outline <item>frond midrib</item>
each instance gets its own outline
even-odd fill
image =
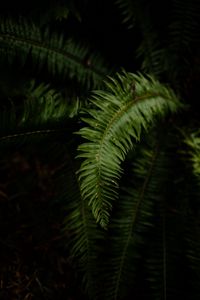
[[[153,171],[159,152],[158,146],[157,146],[154,151],[154,156],[153,154],[151,165],[147,174],[140,192],[138,201],[136,207],[136,209],[132,215],[132,219],[130,222],[129,231],[125,246],[124,247],[120,261],[120,266],[118,274],[116,281],[116,287],[114,293],[114,299],[116,300],[118,296],[118,292],[120,287],[120,283],[123,271],[123,267],[125,262],[126,255],[131,238],[133,235],[134,228],[136,224],[136,222],[141,204],[143,201],[145,193],[145,191],[147,188]]]
[[[45,129],[47,130],[37,130],[25,132],[18,133],[12,134],[7,135],[0,137],[0,141],[12,139],[28,136],[36,135],[39,134],[39,135],[42,134],[49,134],[58,132],[60,130],[51,129],[53,130],[49,129]]]
[[[100,179],[101,177],[101,165],[102,155],[101,155],[103,147],[107,139],[108,133],[118,119],[129,110],[132,106],[138,102],[145,101],[149,99],[147,98],[157,97],[161,96],[162,98],[162,95],[158,93],[149,93],[142,96],[137,96],[131,101],[122,105],[121,109],[116,112],[108,124],[103,134],[99,144],[99,150],[96,156],[98,159],[98,166],[99,164],[98,173]],[[99,191],[100,181],[102,180],[99,180],[98,185],[98,196],[100,192]],[[164,98],[168,101],[172,101],[171,98],[166,98],[168,97]],[[101,199],[101,197],[98,197],[98,199]]]
[[[79,65],[81,65],[86,69],[90,70],[103,79],[104,77],[105,79],[106,74],[97,69],[92,65],[87,64],[82,60],[73,54],[67,51],[63,51],[60,49],[50,46],[45,45],[43,42],[39,43],[38,41],[28,38],[22,38],[15,35],[5,34],[0,33],[0,39],[4,40],[6,38],[13,40],[17,42],[25,43],[26,44],[30,47],[31,44],[32,46],[44,49],[47,51],[55,52],[56,53],[63,56],[65,58],[67,58],[72,60]]]
[[[134,98],[132,102],[125,103],[125,105],[122,105],[121,109],[118,111],[116,113],[112,118],[108,124],[108,125],[105,130],[100,143],[100,151],[102,148],[102,146],[104,142],[106,139],[107,134],[112,127],[115,122],[119,117],[125,113],[136,103],[141,101],[145,101],[149,99],[147,98],[158,97],[162,97],[162,95],[158,93],[153,93],[151,94],[149,93],[142,96],[136,96],[135,99]],[[169,97],[170,98],[165,97],[165,98],[167,101],[171,101],[173,100]]]
[[[142,131],[147,131],[152,124],[157,121],[157,117],[165,115],[169,109],[172,113],[178,110],[179,101],[171,90],[165,87],[157,81],[150,77],[146,78],[140,74],[138,75],[128,73],[124,73],[121,78],[117,73],[118,78],[117,80],[110,78],[112,82],[106,82],[108,90],[103,93],[97,91],[94,96],[91,102],[96,108],[96,114],[93,109],[87,109],[92,118],[82,118],[90,126],[80,129],[80,134],[90,142],[83,143],[78,149],[83,152],[76,157],[86,158],[82,164],[80,170],[81,187],[88,202],[92,207],[93,214],[98,223],[103,227],[107,227],[109,220],[109,216],[112,206],[112,201],[118,199],[117,190],[119,186],[119,179],[122,172],[121,163],[125,158],[128,151],[134,147],[135,143],[140,140]],[[131,89],[133,82],[137,83],[136,90]],[[108,179],[110,179],[108,186],[106,183]],[[125,84],[124,88],[119,84]],[[95,166],[91,170],[91,164]],[[110,172],[107,165],[110,165]],[[110,156],[110,164],[108,159]]]

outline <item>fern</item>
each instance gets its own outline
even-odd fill
[[[72,114],[73,116],[73,109],[63,102],[61,94],[52,89],[50,89],[48,85],[40,84],[42,85],[36,85],[33,81],[21,97],[25,97],[23,105],[17,105],[12,101],[1,109],[0,118],[0,141],[1,145],[9,145],[10,142],[16,143],[18,139],[20,144],[24,142],[28,139],[39,138],[46,136],[58,134],[63,131],[61,124],[67,126],[65,119],[69,119],[69,115]]]
[[[142,58],[142,67],[141,65],[142,70],[151,74],[154,74],[154,76],[158,76],[162,74],[164,70],[164,50],[162,47],[160,43],[157,35],[150,26],[145,26],[145,28],[147,28],[144,34],[145,35],[143,41],[140,45],[137,50],[137,56],[138,58]]]
[[[182,1],[178,0],[174,0],[173,3],[172,21],[170,24],[170,36],[171,38],[170,43],[170,47],[178,57],[179,56],[185,53],[181,51],[188,51],[191,46],[191,42],[197,44],[199,41],[199,14],[200,6],[199,1],[195,0],[190,1],[190,2],[186,0]]]
[[[200,254],[199,256],[200,250],[200,241],[199,236],[200,232],[200,228],[199,224],[198,219],[193,217],[194,216],[189,216],[186,221],[185,228],[185,239],[186,243],[185,245],[187,261],[189,268],[189,281],[189,286],[192,291],[191,299],[195,300],[199,298],[200,294],[199,282],[200,278]]]
[[[153,299],[177,299],[181,297],[182,283],[185,279],[183,275],[185,272],[184,257],[182,249],[183,241],[183,213],[184,199],[180,196],[185,194],[185,190],[182,186],[181,195],[178,195],[180,188],[177,182],[180,180],[179,173],[181,171],[182,165],[177,164],[178,157],[177,156],[177,135],[175,135],[174,131],[168,130],[163,132],[161,148],[159,153],[160,159],[160,163],[157,169],[158,180],[160,181],[160,190],[158,187],[159,196],[155,198],[154,207],[153,227],[149,229],[144,257],[144,272],[147,282],[147,288]],[[163,174],[162,175],[159,180],[159,174]],[[180,203],[177,199],[181,199]],[[180,260],[176,260],[178,256]],[[183,174],[180,173],[180,178]]]
[[[200,172],[200,141],[199,132],[197,131],[198,132],[191,133],[190,136],[186,136],[185,141],[189,148],[190,160],[191,160],[194,174],[199,178]]]
[[[127,1],[121,0],[116,0],[116,4],[119,8],[123,17],[123,23],[127,24],[129,29],[133,28],[135,21],[136,16],[135,15],[134,2],[131,0],[125,0]]]
[[[109,232],[108,242],[110,242],[108,249],[105,250],[105,256],[108,257],[104,265],[103,274],[106,274],[105,287],[104,293],[102,299],[127,299],[128,294],[137,289],[137,278],[141,262],[144,260],[143,255],[144,251],[140,251],[148,242],[148,236],[155,226],[155,209],[156,203],[162,201],[162,189],[165,184],[163,176],[166,172],[165,157],[164,153],[160,148],[160,141],[156,138],[151,136],[150,141],[147,137],[146,142],[141,144],[137,148],[136,154],[132,155],[132,159],[128,161],[131,165],[129,172],[122,178],[121,190],[119,194],[119,200],[114,205],[114,210],[111,219],[108,232]],[[123,178],[125,183],[123,184]]]
[[[129,24],[129,28],[135,27],[137,31],[137,27],[138,25],[142,36],[142,40],[137,49],[136,54],[139,59],[142,59],[142,63],[141,68],[143,71],[157,76],[163,73],[164,65],[164,56],[165,52],[163,46],[161,42],[161,37],[159,37],[158,33],[155,29],[152,20],[152,15],[151,17],[152,11],[153,3],[150,3],[144,0],[139,2],[134,0],[117,0],[116,3],[118,5],[122,15],[124,16],[123,21],[128,24]]]
[[[184,161],[187,167],[187,170],[189,174],[188,190],[185,196],[187,198],[188,208],[185,214],[184,223],[184,237],[185,245],[184,243],[186,259],[188,266],[188,273],[189,289],[192,289],[191,299],[198,299],[200,295],[199,281],[200,279],[200,257],[199,252],[200,248],[200,244],[199,233],[200,235],[199,218],[200,211],[199,207],[200,187],[200,143],[199,130],[193,130],[189,134],[187,129],[183,135],[184,141],[186,148],[184,152]]]
[[[68,4],[61,1],[55,3],[44,13],[37,7],[32,15],[36,23],[20,18],[16,21],[3,18],[0,23],[0,59],[2,63],[0,83],[1,94],[0,127],[0,147],[4,155],[5,150],[15,151],[16,147],[24,146],[24,156],[34,153],[37,145],[45,159],[50,159],[51,183],[55,185],[55,194],[50,196],[52,207],[57,206],[64,220],[63,231],[66,254],[76,273],[77,284],[83,288],[86,295],[93,300],[121,300],[129,299],[131,293],[135,299],[163,300],[168,299],[172,300],[184,297],[195,300],[200,297],[199,281],[200,277],[199,203],[200,191],[200,143],[199,132],[198,111],[191,106],[188,118],[186,114],[171,118],[182,106],[174,92],[150,76],[123,72],[104,80],[111,72],[102,58],[94,53],[88,46],[84,46],[68,37],[67,33],[59,34],[49,29],[71,26],[67,14],[71,14],[80,21],[83,1],[79,5],[70,0]],[[192,69],[190,63],[193,59],[198,62],[199,26],[199,1],[175,0],[158,3],[158,1],[114,0],[111,5],[117,4],[124,20],[133,35],[136,56],[141,60],[141,69],[169,83],[183,96],[187,94],[192,97],[186,87],[189,82],[192,87],[193,79],[198,72]],[[51,85],[35,83],[42,79],[37,78],[30,83],[26,76],[27,68],[31,75],[35,72],[50,75]],[[181,130],[182,123],[198,129],[191,134],[191,129]],[[4,202],[7,196],[4,192],[5,187],[0,184],[0,195]],[[92,87],[96,89],[88,102],[85,96]],[[9,154],[0,167],[3,173],[10,158]],[[171,18],[162,19],[162,13],[166,7]],[[17,178],[16,183],[23,192],[24,188]],[[159,14],[153,10],[162,7]],[[78,146],[77,161],[75,154]],[[36,15],[39,10],[41,15]]]
[[[155,214],[155,226],[153,230],[149,232],[149,242],[146,247],[145,266],[145,272],[147,279],[149,292],[152,296],[152,299],[180,299],[182,292],[182,284],[186,279],[186,271],[184,261],[185,259],[183,253],[183,228],[182,215],[170,212],[164,206],[163,209],[159,209],[159,213]]]
[[[70,156],[67,158],[68,164],[63,171],[68,184],[65,187],[66,198],[68,203],[66,206],[66,216],[64,222],[64,232],[66,232],[69,239],[67,248],[68,247],[70,254],[70,258],[79,276],[81,275],[82,288],[85,290],[92,300],[95,298],[99,291],[100,286],[97,286],[98,280],[98,255],[100,251],[100,243],[103,239],[103,233],[98,227],[92,215],[87,203],[84,199],[82,195],[78,179],[76,173],[75,164]],[[64,196],[62,192],[62,197]]]
[[[102,80],[109,72],[104,66],[105,64],[99,55],[91,52],[88,47],[84,47],[75,42],[71,39],[65,41],[64,36],[56,34],[50,34],[49,30],[42,31],[35,23],[29,23],[21,18],[17,23],[12,20],[6,20],[0,24],[0,40],[1,50],[0,54],[3,58],[7,57],[8,61],[13,61],[17,56],[21,61],[22,66],[31,56],[34,66],[40,69],[44,67],[48,68],[49,73],[66,78],[66,76],[71,79],[75,79],[86,87],[96,87],[101,85]],[[97,64],[100,68],[95,68]]]
[[[94,95],[91,101],[95,108],[87,110],[91,117],[82,119],[90,126],[81,129],[79,133],[85,139],[89,141],[83,144],[79,147],[79,156],[85,159],[81,165],[79,177],[83,194],[88,201],[91,207],[96,220],[104,227],[108,225],[109,215],[113,201],[117,198],[118,183],[122,170],[120,164],[124,159],[128,151],[140,140],[141,132],[144,128],[145,132],[155,121],[157,116],[164,116],[168,111],[175,112],[179,105],[177,100],[173,92],[151,78],[147,79],[141,75],[128,74],[118,75],[118,79],[111,79],[107,84],[108,92],[97,91]]]

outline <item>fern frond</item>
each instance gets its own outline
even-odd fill
[[[137,289],[136,283],[138,271],[140,268],[140,261],[143,261],[141,248],[147,243],[147,238],[149,233],[155,225],[155,206],[156,202],[160,202],[162,197],[162,191],[164,184],[162,175],[166,172],[165,158],[163,152],[160,148],[159,141],[151,137],[151,141],[146,144],[140,145],[138,154],[133,156],[130,171],[124,179],[126,182],[121,190],[118,202],[114,204],[114,211],[110,221],[109,232],[110,245],[108,249],[109,254],[104,266],[104,272],[109,277],[104,281],[107,282],[103,299],[126,299],[127,294],[131,294],[131,290]]]
[[[134,2],[131,0],[125,0],[127,1],[121,0],[115,0],[116,4],[119,8],[123,17],[123,23],[127,24],[129,29],[133,27],[135,22],[135,15]]]
[[[192,133],[188,136],[185,137],[185,142],[189,148],[188,154],[190,155],[190,160],[192,164],[193,172],[198,179],[200,179],[200,135],[199,131],[195,131],[197,132]]]
[[[200,296],[200,289],[199,285],[200,277],[200,230],[199,217],[189,216],[186,221],[185,227],[186,255],[188,263],[189,269],[189,278],[190,290],[192,290],[191,297],[192,300],[198,299]]]
[[[62,131],[61,126],[66,125],[68,120],[69,120],[69,116],[72,111],[68,107],[67,103],[63,101],[63,100],[60,94],[49,88],[49,86],[43,84],[35,86],[34,82],[32,82],[31,86],[26,90],[22,96],[25,99],[21,101],[21,105],[17,105],[10,101],[10,104],[5,107],[1,108],[0,119],[0,142],[2,146],[8,144],[13,141],[15,144],[18,139],[20,144],[29,138],[33,139],[35,137],[37,138],[47,136]]]
[[[199,278],[198,265],[194,271],[194,260],[198,261],[199,254],[195,252],[198,247],[197,232],[192,232],[195,227],[194,214],[198,214],[199,208],[199,188],[197,182],[191,169],[191,161],[188,156],[189,152],[181,150],[186,147],[181,143],[182,133],[178,132],[172,133],[169,138],[165,137],[167,146],[164,155],[166,162],[166,172],[160,172],[164,181],[163,192],[159,201],[156,202],[156,210],[154,226],[148,233],[149,241],[146,245],[146,254],[144,258],[145,264],[145,271],[149,284],[150,294],[152,294],[152,299],[178,299],[183,297],[183,283],[185,284],[184,295],[196,299],[199,297],[197,295]],[[191,252],[193,262],[186,263],[189,259]],[[179,144],[176,143],[179,139]],[[193,278],[190,277],[192,273]]]
[[[64,231],[67,235],[69,239],[68,246],[70,254],[70,258],[74,266],[76,271],[80,277],[83,285],[83,288],[87,294],[88,292],[90,299],[96,299],[95,296],[98,292],[100,288],[97,288],[98,276],[98,254],[100,246],[99,246],[103,236],[102,231],[98,228],[89,208],[87,202],[83,199],[78,179],[76,175],[75,163],[73,161],[69,156],[67,159],[67,164],[64,171],[65,177],[64,176],[65,183],[63,186],[65,190],[67,202],[66,205],[66,216],[64,222]]]
[[[69,16],[70,12],[70,10],[68,6],[58,2],[56,3],[50,3],[50,4],[47,11],[43,12],[43,13],[40,18],[40,24],[45,25],[51,22],[52,21],[58,21],[67,20]]]
[[[138,58],[142,58],[142,63],[141,67],[144,72],[148,72],[149,73],[154,74],[154,76],[158,76],[164,72],[164,60],[165,52],[161,45],[160,44],[159,39],[157,35],[149,25],[143,34],[144,36],[143,40],[137,50],[137,56]]]
[[[183,251],[183,220],[181,215],[173,212],[169,212],[163,203],[156,203],[161,207],[157,207],[157,212],[155,215],[155,219],[154,228],[149,233],[149,242],[146,247],[146,254],[144,258],[146,279],[148,283],[149,292],[152,296],[152,299],[158,300],[163,299],[179,299],[182,294],[182,282],[187,279],[185,277],[184,279],[185,269]]]
[[[142,40],[139,46],[136,51],[136,54],[139,59],[142,59],[142,63],[141,67],[143,71],[157,76],[163,73],[164,69],[164,50],[159,38],[157,30],[153,27],[154,23],[152,19],[151,11],[153,10],[153,3],[144,0],[140,1],[130,0],[117,0],[116,3],[118,5],[121,12],[124,17],[123,21],[128,24],[130,24],[128,28],[132,28],[134,25],[139,26],[140,31],[142,36]]]
[[[191,43],[199,43],[199,37],[200,39],[199,30],[199,24],[200,16],[199,18],[200,8],[200,4],[198,0],[186,1],[188,0],[173,0],[173,4],[172,21],[170,25],[170,35],[171,39],[170,44],[170,48],[175,52],[177,56],[182,54],[185,50],[189,50]]]
[[[183,89],[183,85],[185,81],[185,79],[191,71],[192,62],[193,58],[196,54],[196,50],[199,46],[200,34],[199,26],[200,22],[200,4],[198,0],[194,0],[190,1],[186,0],[173,0],[172,2],[171,19],[168,30],[169,35],[168,38],[168,45],[165,57],[165,62],[169,76],[169,79],[175,83],[179,90]],[[172,67],[176,64],[176,68]]]
[[[97,87],[101,85],[102,80],[109,72],[100,56],[90,51],[87,47],[82,46],[78,43],[76,43],[71,39],[65,41],[64,36],[57,34],[52,34],[47,30],[43,32],[38,26],[32,23],[28,23],[21,18],[17,23],[12,20],[6,20],[0,24],[0,40],[1,50],[0,54],[3,59],[6,57],[10,63],[17,57],[20,59],[22,64],[23,64],[31,57],[34,67],[40,69],[45,66],[51,74],[72,79],[76,79],[80,83],[89,88],[93,87]]]
[[[188,191],[186,195],[189,204],[188,206],[187,213],[184,226],[185,232],[185,251],[186,259],[188,263],[188,273],[189,289],[192,290],[191,299],[198,299],[200,296],[200,289],[199,285],[200,277],[200,227],[199,219],[200,213],[200,206],[199,202],[200,196],[200,134],[199,130],[193,130],[193,132],[188,134],[188,129],[184,135],[184,141],[187,147],[185,153],[184,161],[187,166],[189,173],[190,178]]]
[[[109,213],[111,209],[113,200],[117,198],[118,181],[122,171],[120,164],[125,158],[127,153],[140,139],[142,130],[148,131],[149,126],[156,122],[156,117],[163,117],[168,112],[174,112],[178,109],[179,104],[173,92],[159,83],[159,82],[149,77],[148,79],[141,75],[129,74],[124,73],[123,75],[118,74],[118,79],[111,79],[106,83],[108,90],[105,92],[101,91],[97,91],[91,100],[95,109],[88,109],[88,114],[92,117],[82,118],[89,126],[81,129],[79,133],[85,139],[89,141],[82,144],[79,148],[79,156],[85,159],[80,167],[79,177],[83,194],[91,207],[96,220],[105,228],[109,219]]]

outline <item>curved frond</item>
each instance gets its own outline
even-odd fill
[[[66,125],[73,110],[68,107],[67,103],[63,101],[62,96],[56,92],[47,85],[42,84],[36,86],[33,81],[31,86],[25,91],[22,99],[25,98],[20,105],[13,104],[15,103],[10,100],[10,104],[2,107],[0,115],[0,142],[2,146],[8,144],[12,141],[22,143],[29,138],[33,139],[35,137],[37,138],[47,136],[64,130],[60,127]]]
[[[118,202],[114,204],[114,211],[110,222],[109,231],[110,243],[108,261],[105,262],[104,268],[104,272],[108,277],[105,282],[107,282],[103,299],[126,299],[127,294],[137,290],[137,275],[140,270],[140,264],[144,259],[142,256],[144,251],[140,251],[148,242],[148,236],[155,224],[155,208],[156,202],[162,201],[162,191],[164,184],[164,176],[166,172],[166,165],[164,152],[160,148],[158,139],[152,139],[150,143],[141,145],[140,146],[136,156],[133,156],[132,162],[130,161],[131,167],[129,172],[124,179],[126,182],[121,190]]]
[[[32,59],[34,66],[40,69],[46,66],[51,74],[58,76],[67,77],[71,79],[75,79],[80,83],[87,87],[96,87],[100,86],[102,81],[106,75],[110,73],[105,66],[105,64],[100,56],[91,52],[87,47],[82,46],[78,43],[76,43],[71,39],[65,41],[64,36],[57,34],[52,34],[47,30],[43,32],[38,26],[33,23],[29,23],[22,19],[17,22],[8,19],[0,23],[0,41],[1,49],[0,54],[3,58],[7,57],[8,61],[12,62],[16,56],[20,59],[23,65],[29,57]]]
[[[65,183],[63,186],[65,190],[67,202],[66,205],[66,216],[64,222],[64,230],[69,238],[67,247],[70,253],[70,258],[74,266],[76,271],[80,277],[85,291],[91,299],[96,299],[95,296],[99,291],[99,286],[97,289],[98,277],[98,255],[100,246],[99,246],[103,236],[102,231],[98,228],[87,203],[82,196],[80,187],[76,172],[75,165],[72,159],[68,156],[66,167],[64,171],[65,177],[64,176]]]
[[[94,107],[87,111],[90,117],[82,119],[89,125],[81,129],[79,133],[84,139],[89,140],[79,147],[79,157],[85,158],[80,169],[79,176],[82,191],[84,196],[88,201],[91,207],[96,220],[104,227],[107,225],[109,218],[109,213],[111,209],[113,200],[117,198],[118,183],[122,170],[120,164],[125,158],[127,153],[140,139],[142,130],[147,131],[150,126],[155,123],[157,117],[161,117],[165,116],[167,112],[174,112],[179,108],[179,103],[173,92],[152,78],[146,78],[141,75],[129,74],[124,73],[122,76],[118,74],[118,78],[106,82],[108,91],[96,91],[91,101]]]

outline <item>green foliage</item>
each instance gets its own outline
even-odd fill
[[[196,178],[198,178],[200,174],[200,139],[199,134],[200,133],[197,132],[193,133],[189,136],[186,139],[186,143],[190,148],[189,155],[190,153],[190,157],[192,164],[194,174],[198,177]]]
[[[163,37],[160,37],[158,33],[155,29],[155,26],[151,16],[154,13],[152,12],[155,8],[155,4],[144,0],[140,1],[134,0],[119,0],[115,2],[119,7],[122,14],[125,16],[124,21],[126,23],[131,24],[133,29],[138,26],[140,30],[142,35],[142,39],[136,51],[137,56],[142,59],[142,63],[141,67],[144,71],[149,73],[154,74],[154,76],[162,74],[164,70],[164,63],[163,59],[164,51],[163,46],[161,41]]]
[[[141,247],[145,246],[148,240],[146,235],[150,233],[155,225],[155,206],[157,202],[159,203],[162,198],[162,192],[164,176],[166,172],[165,165],[163,169],[163,160],[166,161],[163,153],[159,148],[159,140],[153,139],[149,145],[142,145],[136,156],[133,156],[133,162],[130,168],[130,173],[129,178],[126,178],[126,182],[121,188],[119,196],[119,200],[116,206],[116,211],[111,219],[109,240],[110,239],[109,259],[106,261],[104,273],[108,274],[107,283],[109,278],[111,283],[106,286],[105,293],[103,299],[125,299],[131,289],[136,288],[134,281],[136,281],[139,266],[142,256]]]
[[[179,105],[174,93],[151,78],[147,79],[140,75],[128,74],[118,75],[118,79],[111,79],[106,84],[108,91],[103,92],[101,91],[95,93],[92,100],[93,107],[87,111],[91,117],[82,119],[91,127],[85,127],[80,130],[80,134],[90,142],[83,143],[79,148],[80,153],[79,157],[86,158],[82,164],[79,177],[83,194],[91,207],[96,220],[104,227],[106,227],[113,200],[117,198],[117,191],[121,170],[120,164],[125,158],[128,151],[133,148],[135,143],[139,142],[143,130],[147,131],[150,126],[156,121],[156,116],[161,117],[165,115],[167,111],[175,112]]]
[[[2,145],[9,144],[14,138],[14,143],[18,142],[23,143],[28,139],[30,140],[35,137],[38,138],[44,138],[45,134],[46,136],[57,133],[58,134],[61,129],[60,122],[66,125],[65,119],[69,118],[72,113],[73,116],[73,109],[64,102],[60,94],[54,90],[50,89],[48,85],[41,84],[37,87],[34,82],[31,82],[29,87],[24,92],[24,100],[22,103],[21,107],[16,107],[14,103],[10,102],[9,106],[5,107],[1,109],[0,118],[0,135],[1,133],[0,142]]]
[[[48,72],[55,76],[61,76],[64,78],[75,79],[80,83],[89,88],[98,86],[107,73],[108,73],[101,58],[97,55],[89,51],[88,47],[81,46],[70,38],[69,37],[66,41],[63,35],[50,32],[48,28],[46,30],[42,30],[37,25],[32,22],[28,22],[22,18],[15,22],[9,18],[1,22],[0,30],[0,34],[1,56],[11,62],[16,58],[20,59],[21,65],[25,64],[28,58],[31,57],[33,66],[40,70],[45,67],[47,68]]]
[[[200,277],[199,236],[200,158],[199,113],[189,96],[193,87],[193,80],[197,75],[197,67],[193,68],[195,62],[200,60],[196,49],[199,44],[199,1],[164,1],[164,7],[171,17],[165,17],[156,13],[154,8],[163,6],[158,1],[112,0],[113,10],[116,4],[134,38],[126,44],[135,43],[135,52],[134,63],[141,64],[139,70],[121,71],[111,75],[113,68],[107,66],[103,58],[89,47],[89,39],[85,38],[85,45],[73,38],[73,31],[70,26],[71,16],[81,27],[86,13],[82,19],[80,5],[61,2],[51,4],[44,14],[37,17],[34,11],[32,21],[25,18],[15,18],[3,16],[0,22],[0,59],[2,63],[0,74],[0,147],[4,156],[7,150],[25,149],[25,157],[33,154],[37,145],[50,165],[60,161],[49,174],[53,174],[55,189],[48,205],[60,207],[63,242],[68,260],[73,268],[77,286],[81,286],[83,294],[79,298],[87,297],[94,300],[128,300],[132,294],[135,300],[145,299],[154,300],[166,299],[175,300],[185,297],[196,300],[200,297],[199,281]],[[16,185],[22,190],[22,184],[18,180]],[[0,197],[5,193],[0,191]]]
[[[130,0],[125,1],[121,0],[116,0],[116,4],[119,8],[122,13],[123,17],[123,23],[128,24],[128,28],[130,29],[131,28],[134,26],[135,18],[135,14],[134,7],[135,9],[134,2]]]

